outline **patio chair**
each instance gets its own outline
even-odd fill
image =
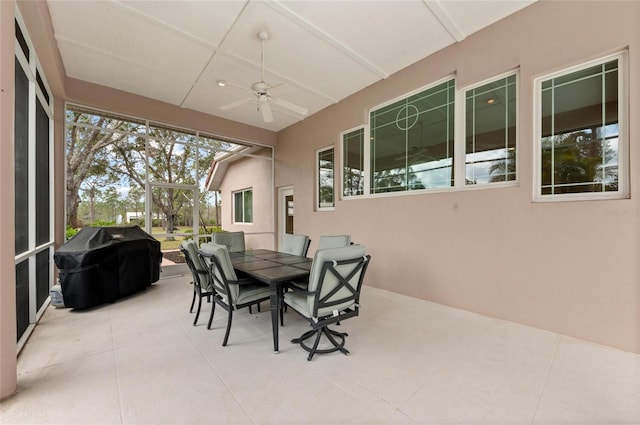
[[[217,244],[221,244],[226,246],[229,252],[240,252],[245,251],[245,236],[243,231],[236,232],[221,232],[213,233],[213,243]]]
[[[197,323],[201,309],[202,300],[205,296],[210,303],[213,294],[211,284],[209,280],[207,268],[203,265],[199,256],[198,255],[195,242],[191,240],[181,242],[180,250],[184,256],[189,269],[191,271],[193,279],[194,291],[191,306],[189,310],[191,314],[197,297],[198,299],[198,305],[195,318],[193,324],[194,327]]]
[[[238,309],[255,305],[270,299],[269,286],[248,278],[238,279],[234,269],[226,246],[213,243],[206,243],[201,245],[198,253],[202,261],[207,267],[209,279],[214,289],[213,302],[207,329],[211,329],[216,303],[228,312],[228,318],[226,331],[222,346],[227,345],[233,318],[233,312]]]
[[[285,253],[301,256],[306,256],[308,251],[309,247],[311,241],[308,236],[304,235],[294,234],[284,234],[282,240],[282,245],[279,251]]]
[[[280,252],[307,257],[307,255],[311,240],[307,235],[292,234],[284,234],[282,240],[282,245],[280,248]],[[293,285],[299,285],[302,289],[306,289],[306,282],[288,282],[283,285],[283,290],[286,291],[288,286]],[[282,327],[284,324],[284,319],[281,309],[280,320]],[[283,311],[287,310],[286,304]]]
[[[318,249],[336,248],[349,246],[351,243],[351,235],[333,235],[331,236],[320,236]]]
[[[330,329],[328,326],[359,315],[359,301],[362,284],[370,259],[363,245],[353,245],[348,247],[318,250],[315,254],[310,273],[308,289],[304,290],[294,287],[292,291],[284,294],[284,303],[301,315],[310,323],[312,329],[290,342],[300,344],[302,348],[309,352],[307,360],[311,360],[316,353],[328,353],[339,351],[345,354],[349,354],[348,350],[344,348],[345,340],[348,334]],[[318,348],[323,334],[333,347],[325,348]],[[315,335],[313,346],[306,345],[305,341]]]
[[[331,236],[320,236],[319,245],[318,250],[323,249],[337,248],[349,246],[351,243],[351,235],[333,235]],[[293,282],[288,282],[286,287],[296,287],[299,289],[306,289],[308,282],[304,281],[297,281]],[[286,305],[285,308],[286,311]]]

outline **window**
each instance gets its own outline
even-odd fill
[[[343,190],[342,192],[344,197],[364,195],[365,172],[364,167],[365,162],[364,157],[364,127],[358,129],[342,133],[342,142],[343,172],[342,176],[343,180]]]
[[[379,193],[450,187],[454,185],[454,126],[455,80],[451,79],[370,112],[371,174],[371,194]]]
[[[516,74],[510,75],[465,91],[465,185],[472,185],[516,180],[516,124],[517,94]]]
[[[234,199],[234,223],[253,223],[252,206],[253,202],[252,201],[252,189],[248,189],[240,191],[233,193]]]
[[[583,66],[544,77],[535,81],[539,99],[539,133],[536,138],[539,142],[537,161],[537,199],[592,199],[602,197],[626,197],[626,169],[624,162],[627,141],[624,136],[624,115],[626,111],[622,93],[626,92],[624,77],[626,65],[626,54],[618,54]]]
[[[318,180],[317,205],[318,210],[325,209],[332,209],[334,205],[334,147],[318,150],[316,155],[317,159],[317,176]]]

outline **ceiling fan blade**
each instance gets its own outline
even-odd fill
[[[269,103],[265,101],[266,102],[261,102],[260,107],[262,114],[264,122],[268,123],[273,122],[274,119],[273,116],[270,104]]]
[[[278,84],[273,86],[270,86],[268,90],[270,96],[278,96],[287,91],[288,87],[288,86],[283,83]]]
[[[220,106],[221,111],[222,110],[228,110],[246,103],[250,102],[254,100],[253,98],[247,98],[232,102],[228,104]]]
[[[304,116],[308,115],[308,111],[307,109],[282,99],[276,98],[271,98],[274,103],[285,108]]]

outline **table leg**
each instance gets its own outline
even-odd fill
[[[278,323],[279,315],[279,293],[277,284],[273,283],[270,286],[270,303],[272,326],[273,340],[274,348],[274,352],[278,354],[279,346],[279,341],[278,337],[279,329]]]

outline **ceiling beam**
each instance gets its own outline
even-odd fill
[[[334,38],[325,32],[278,1],[274,0],[269,2],[264,2],[265,5],[271,8],[292,21],[296,23],[320,39],[359,64],[380,78],[385,79],[390,75],[344,44]]]
[[[442,5],[440,0],[423,0],[424,3],[431,11],[437,18],[443,26],[458,43],[466,38],[466,36],[463,32],[454,22],[444,9]]]

